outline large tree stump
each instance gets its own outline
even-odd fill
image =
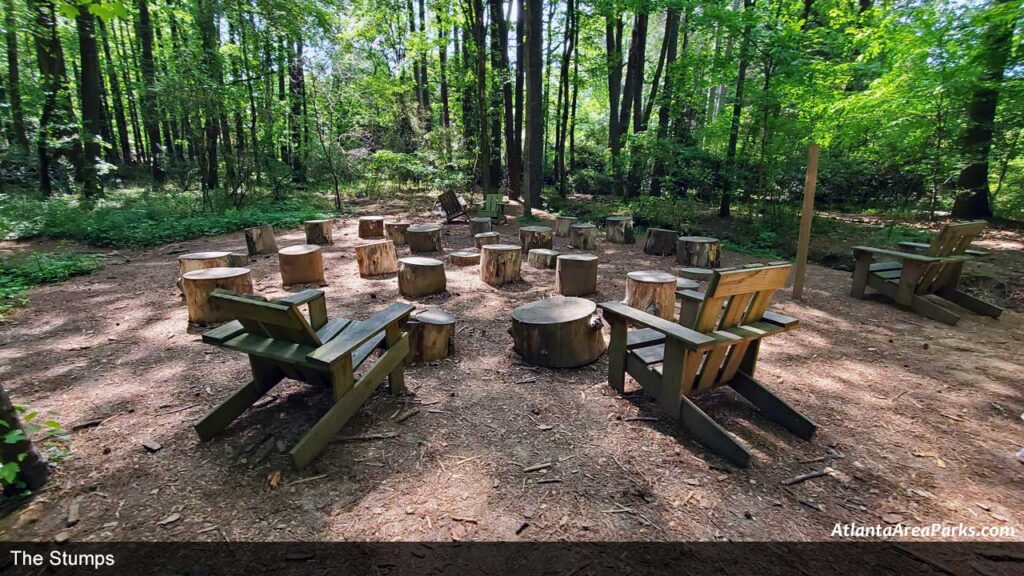
[[[355,246],[354,250],[359,270],[360,277],[366,278],[398,272],[398,261],[394,243],[389,240],[379,240]]]
[[[590,254],[570,254],[557,256],[556,267],[555,291],[564,296],[585,296],[596,292],[597,284],[598,256]]]
[[[632,217],[628,216],[616,216],[612,217],[608,217],[605,224],[606,238],[608,242],[619,244],[631,244],[635,242]]]
[[[0,441],[0,462],[7,463],[12,462],[17,463],[18,469],[14,480],[23,482],[27,490],[35,491],[43,487],[47,482],[50,476],[50,468],[42,455],[33,445],[30,434],[19,435],[18,440],[11,442]],[[0,419],[6,426],[2,427],[2,432],[6,436],[16,430],[24,430],[19,414],[1,383],[0,385]],[[10,436],[13,441],[15,436]]]
[[[454,349],[454,339],[456,318],[444,311],[436,308],[420,309],[411,315],[407,323],[410,349],[407,362],[411,364],[418,364],[440,360],[446,358]]]
[[[441,226],[430,224],[412,225],[406,230],[406,237],[411,253],[433,253],[442,251]]]
[[[465,266],[478,265],[480,261],[481,256],[480,252],[476,250],[467,249],[448,253],[448,261],[455,266]]]
[[[384,238],[384,216],[361,216],[358,221],[358,237],[366,239]]]
[[[673,319],[675,307],[677,279],[674,275],[657,271],[635,271],[627,274],[626,295],[623,303],[631,307],[668,320]]]
[[[475,217],[470,219],[470,236],[474,237],[478,234],[492,231],[493,230],[491,218],[486,217]]]
[[[570,227],[577,223],[578,218],[567,216],[558,216],[555,221],[554,230],[556,236],[561,237],[568,237],[570,232]]]
[[[487,232],[483,233],[477,234],[474,237],[474,242],[477,249],[482,249],[482,247],[486,245],[497,244],[500,242],[500,236],[498,232]]]
[[[678,235],[675,231],[666,229],[654,228],[648,228],[646,233],[645,244],[643,249],[644,253],[653,255],[666,256],[674,254],[676,250],[676,242]]]
[[[328,219],[326,220],[312,220],[304,222],[304,226],[306,238],[306,243],[312,245],[333,245],[332,221]]]
[[[249,255],[245,253],[237,252],[233,252],[228,254],[228,267],[247,267],[249,263]]]
[[[521,251],[519,246],[508,244],[489,244],[482,247],[480,274],[481,280],[491,286],[497,287],[520,281]]]
[[[589,300],[578,298],[554,297],[526,304],[512,311],[512,334],[515,352],[521,356],[526,363],[551,368],[572,368],[589,364],[598,359],[605,350],[605,343],[602,333],[602,324],[595,314],[596,304]]]
[[[570,226],[569,244],[574,248],[581,250],[593,250],[597,248],[597,228],[594,224],[585,223],[581,224],[574,224]]]
[[[211,301],[209,297],[213,290],[221,288],[239,293],[253,293],[251,271],[247,268],[218,267],[197,270],[186,273],[182,276],[184,294],[188,310],[188,316],[189,322],[211,323],[228,321],[234,319],[227,311],[222,309],[215,301]]]
[[[522,252],[526,254],[531,250],[536,248],[549,249],[553,248],[553,239],[554,233],[552,228],[545,226],[528,226],[520,228],[519,233]]]
[[[182,275],[191,271],[209,268],[222,267],[228,267],[230,264],[230,253],[221,251],[210,251],[185,254],[178,257],[179,267],[179,276],[176,281],[179,291],[182,290]]]
[[[399,259],[398,283],[400,294],[410,298],[414,298],[442,293],[446,288],[446,277],[443,262],[437,259],[422,257],[407,257]]]
[[[324,285],[324,273],[322,255],[319,246],[311,245],[296,245],[281,249],[278,254],[279,265],[283,286],[310,283]]]
[[[249,256],[263,255],[276,253],[278,250],[273,227],[268,225],[244,229],[244,234],[247,246]]]
[[[527,259],[527,262],[531,267],[541,269],[551,269],[555,268],[557,258],[560,252],[550,249],[536,248],[529,251]]]
[[[676,258],[678,263],[686,267],[709,268],[718,268],[720,264],[720,248],[718,239],[708,237],[690,236],[681,236],[677,240]]]
[[[407,244],[406,233],[411,224],[404,222],[385,222],[385,235],[387,239],[393,242],[395,246],[403,246]]]
[[[681,269],[680,274],[681,277],[687,279],[699,282],[705,282],[709,281],[713,274],[713,270],[706,268],[687,267]]]

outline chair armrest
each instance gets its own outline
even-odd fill
[[[315,330],[319,330],[328,322],[325,296],[323,291],[314,289],[307,289],[298,293],[277,299],[276,302],[282,304],[292,306],[299,306],[303,304],[308,304],[307,310],[311,327]]]
[[[938,258],[929,257],[905,252],[862,246],[853,246],[854,255],[856,256],[860,253],[869,253],[898,258],[902,260],[908,260],[925,263],[939,262]]]
[[[277,302],[285,305],[298,306],[309,302],[317,298],[324,298],[324,291],[313,289],[307,289],[300,292],[276,299]]]
[[[652,329],[680,342],[685,346],[693,350],[703,349],[712,347],[717,341],[716,339],[682,326],[674,322],[652,315],[616,301],[612,301],[599,304],[604,313],[619,316],[629,321]]]
[[[351,355],[355,350],[391,325],[406,319],[415,307],[409,304],[395,303],[382,311],[346,330],[329,342],[306,355],[307,360],[322,367],[328,367],[339,360]]]
[[[706,293],[688,289],[686,290],[681,290],[676,292],[676,296],[679,298],[690,301],[699,302],[705,300]]]
[[[926,249],[930,247],[930,244],[915,242],[898,242],[898,247],[905,250],[912,251],[918,249]],[[989,256],[991,253],[987,251],[968,249],[963,253],[968,256],[981,257]]]

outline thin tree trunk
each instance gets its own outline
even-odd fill
[[[428,76],[427,61],[428,52],[424,51],[421,55],[419,61],[419,73],[421,84],[421,95],[422,115],[425,131],[432,131],[432,111]],[[418,0],[418,8],[420,23],[420,29],[425,39],[427,36],[425,4],[424,0]]]
[[[161,142],[159,125],[160,113],[157,107],[154,58],[153,49],[153,30],[149,15],[148,0],[136,0],[136,6],[138,13],[138,17],[135,23],[136,33],[141,45],[141,62],[142,84],[141,104],[143,125],[149,142],[151,171],[153,180],[158,183],[164,182],[165,176],[163,165],[163,146]]]
[[[502,180],[502,149],[503,87],[505,83],[505,68],[502,64],[503,52],[500,27],[503,20],[503,14],[500,0],[489,0],[490,20],[489,32],[490,36],[491,86],[488,94],[490,102],[490,146],[491,150],[490,169],[491,180],[497,187]]]
[[[220,134],[219,126],[221,113],[219,102],[219,92],[213,90],[207,99],[209,101],[204,112],[204,146],[205,150],[203,188],[207,194],[219,186],[218,142]],[[214,0],[197,0],[198,23],[202,42],[202,68],[208,82],[216,85],[222,77],[219,56],[219,41],[216,30]]]
[[[101,18],[97,23],[99,27],[104,55],[106,62],[106,71],[111,90],[113,106],[121,158],[123,162],[130,164],[134,162],[131,149],[122,91],[111,54],[107,29]]]
[[[302,137],[301,122],[303,107],[302,85],[304,73],[302,58],[302,41],[300,37],[294,42],[293,47],[290,51],[289,66],[289,88],[292,148],[291,153],[292,182],[301,183],[306,182],[306,177],[302,159]]]
[[[739,67],[736,84],[726,159],[727,181],[723,191],[719,211],[719,217],[726,218],[731,217],[731,196],[736,186],[736,155],[741,116],[743,105],[743,96],[746,72],[748,66],[752,28],[754,21],[753,10],[755,6],[755,0],[744,0],[743,16],[745,21],[741,43]]]
[[[608,120],[609,128],[608,137],[615,191],[619,192],[619,187],[621,183],[621,164],[620,153],[622,145],[623,130],[619,120],[619,114],[620,100],[622,96],[622,74],[623,62],[622,45],[623,25],[622,14],[606,15],[605,29],[608,76],[609,108]]]
[[[644,76],[644,65],[646,48],[647,26],[649,17],[646,13],[638,12],[634,17],[634,23],[632,32],[620,107],[618,123],[620,127],[620,140],[625,137],[629,126],[631,115],[633,120],[634,129],[640,125],[642,111],[640,107]],[[626,186],[623,162],[620,156],[615,163],[615,192],[625,199],[629,198],[634,191],[635,185]]]
[[[526,33],[526,68],[525,72],[526,94],[525,122],[526,126],[526,135],[524,153],[524,215],[532,216],[532,208],[540,206],[543,164],[543,129],[542,76],[544,64],[542,60],[543,24],[543,2],[539,0],[525,0],[527,26]]]
[[[560,69],[559,92],[559,117],[557,118],[555,152],[556,156],[555,169],[559,195],[564,198],[567,193],[566,152],[567,135],[570,112],[570,62],[574,54],[577,23],[577,14],[575,0],[569,0],[567,7],[565,36],[564,40],[565,44]]]
[[[654,196],[661,196],[662,180],[665,175],[666,169],[665,154],[661,151],[669,134],[669,125],[674,93],[673,88],[674,64],[676,60],[680,17],[678,11],[674,8],[669,8],[666,18],[665,31],[665,41],[666,49],[664,86],[659,107],[657,133],[658,146],[655,151],[655,160],[651,178],[649,195]]]
[[[103,120],[101,107],[100,90],[101,80],[93,14],[87,10],[85,6],[81,6],[75,19],[78,35],[81,64],[80,96],[81,100],[82,125],[84,130],[83,139],[84,156],[81,175],[83,196],[87,199],[92,199],[102,194],[103,190],[99,177],[98,166],[102,161],[102,140]]]
[[[18,58],[18,33],[19,27],[16,21],[14,0],[4,0],[5,8],[5,30],[7,53],[8,75],[8,98],[11,110],[11,125],[10,129],[12,141],[24,155],[28,152],[29,146],[25,125],[20,86],[20,72]]]
[[[522,194],[523,160],[524,92],[525,62],[526,46],[525,42],[526,24],[525,10],[523,4],[523,0],[515,0],[517,4],[516,39],[516,62],[513,110],[514,114],[514,124],[513,133],[514,139],[513,154],[509,154],[509,196],[513,199],[519,199]]]

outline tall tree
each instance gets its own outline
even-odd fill
[[[164,155],[160,135],[159,119],[161,115],[157,106],[154,54],[153,50],[154,42],[153,28],[151,23],[148,4],[148,0],[136,0],[136,5],[138,16],[135,23],[136,34],[141,46],[141,59],[142,85],[141,103],[142,119],[150,149],[150,161],[153,180],[159,183],[163,181],[165,176],[163,167]]]
[[[543,165],[543,128],[542,77],[544,64],[542,47],[543,39],[543,0],[525,0],[526,20],[526,46],[525,89],[526,103],[524,112],[526,133],[524,147],[524,189],[523,198],[524,214],[528,216],[532,215],[532,208],[540,207]]]
[[[736,157],[741,115],[743,107],[744,89],[750,54],[751,38],[754,22],[754,16],[755,0],[744,0],[743,18],[744,22],[739,59],[739,66],[734,97],[728,144],[725,161],[727,173],[719,210],[719,217],[726,218],[731,217],[731,196],[736,186],[737,176]]]
[[[488,131],[487,80],[487,65],[486,32],[484,13],[484,6],[482,0],[464,0],[474,42],[474,57],[476,88],[475,110],[477,117],[478,152],[477,157],[477,170],[483,194],[489,194],[494,188],[490,166],[491,160],[491,143]]]
[[[124,163],[132,164],[134,160],[131,149],[122,91],[115,67],[116,65],[112,57],[111,53],[107,27],[101,19],[97,23],[100,33],[105,63],[105,69],[110,87],[114,112],[114,119],[118,136],[118,144],[120,148],[120,157]]]
[[[82,163],[82,191],[85,198],[93,198],[102,194],[103,189],[99,176],[98,166],[102,163],[103,117],[101,107],[100,88],[102,83],[99,64],[98,47],[95,36],[95,27],[94,16],[90,11],[88,5],[80,5],[77,10],[76,23],[78,35],[81,70],[80,83],[80,94],[83,134],[83,146],[85,156]]]
[[[516,32],[516,54],[515,77],[513,109],[514,120],[513,133],[514,143],[512,149],[513,154],[509,155],[509,195],[511,199],[519,199],[522,193],[523,162],[523,128],[525,62],[526,46],[525,42],[526,24],[525,9],[523,5],[523,0],[515,0],[517,9]]]
[[[662,181],[666,172],[665,154],[662,149],[669,134],[669,125],[674,94],[673,85],[673,78],[676,73],[674,67],[677,57],[677,51],[680,17],[677,9],[670,7],[666,16],[665,31],[665,39],[666,53],[664,83],[658,115],[657,136],[658,146],[655,151],[655,160],[651,178],[649,195],[654,196],[661,196]]]
[[[19,50],[18,43],[18,32],[21,28],[17,21],[14,0],[4,0],[5,12],[5,31],[8,72],[8,84],[7,91],[11,114],[11,120],[10,133],[12,142],[24,153],[28,153],[28,141],[25,124],[20,85],[20,71],[18,59]]]

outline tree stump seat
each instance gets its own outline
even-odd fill
[[[306,239],[306,243],[312,245],[334,245],[333,236],[332,221],[328,219],[310,220],[304,222],[304,227]]]
[[[623,303],[631,307],[670,321],[675,313],[676,294],[678,278],[671,274],[658,271],[635,271],[627,273],[626,295]]]
[[[480,277],[482,281],[491,286],[497,287],[519,281],[521,277],[521,250],[520,246],[509,244],[490,244],[482,246],[480,270]]]
[[[493,229],[491,218],[485,217],[474,217],[470,219],[470,236],[474,237],[478,234],[492,231]]]
[[[707,268],[720,268],[720,244],[718,239],[698,236],[682,236],[677,239],[676,257],[679,264],[686,267]]]
[[[225,322],[233,319],[229,311],[224,309],[214,300],[210,299],[210,294],[216,289],[221,288],[242,294],[253,294],[252,278],[250,269],[239,267],[215,267],[189,271],[182,275],[182,286],[188,310],[188,319],[190,323],[208,323]]]
[[[633,226],[633,220],[631,216],[615,216],[607,218],[605,224],[606,240],[611,243],[620,244],[631,244],[635,242]]]
[[[324,284],[324,274],[322,254],[319,246],[306,244],[286,247],[281,249],[278,254],[280,272],[284,286],[300,284]]]
[[[685,267],[680,270],[680,276],[685,279],[700,282],[707,282],[712,276],[714,271],[708,268]]]
[[[426,253],[434,253],[443,251],[440,225],[421,224],[419,225],[413,225],[408,228],[405,235],[410,251],[417,254]]]
[[[479,251],[484,245],[498,244],[500,241],[500,234],[497,232],[485,232],[474,235],[474,240],[475,246]]]
[[[360,277],[366,278],[398,272],[398,261],[394,243],[389,240],[377,240],[355,246],[354,251],[358,266]]]
[[[597,248],[597,229],[596,225],[588,223],[574,224],[570,225],[569,240],[570,246],[579,250],[593,250]]]
[[[419,309],[411,315],[406,326],[409,333],[410,343],[410,349],[408,359],[408,364],[420,364],[440,360],[448,357],[454,349],[454,341],[456,318],[450,314],[437,308]]]
[[[556,267],[557,257],[561,254],[556,250],[540,248],[536,248],[529,251],[527,258],[527,262],[531,267],[541,269],[553,269]]]
[[[568,297],[554,297],[536,301],[516,308],[512,313],[512,334],[515,352],[529,364],[551,368],[573,368],[589,364],[598,359],[605,350],[605,343],[602,333],[602,324],[595,314],[596,304],[587,299]]]
[[[411,224],[406,222],[388,222],[386,221],[384,225],[385,229],[385,237],[393,242],[395,246],[403,246],[407,244],[406,233]]]
[[[358,221],[358,237],[364,239],[375,239],[384,237],[384,216],[361,216]]]
[[[675,254],[678,233],[673,230],[654,228],[648,228],[646,234],[644,247],[643,249],[644,253],[653,255],[666,256]]]
[[[553,248],[553,242],[554,232],[551,227],[543,226],[526,226],[520,228],[519,233],[521,249],[524,254],[528,254],[533,248],[549,249]]]
[[[592,254],[562,254],[557,257],[556,262],[555,291],[564,296],[584,296],[592,294],[597,291],[597,274],[599,258]]]
[[[555,221],[554,230],[556,236],[561,237],[569,237],[571,226],[577,223],[578,219],[579,218],[567,216],[558,216]]]
[[[406,257],[399,259],[398,282],[400,294],[410,298],[415,298],[442,293],[446,290],[446,276],[443,262],[434,258],[420,257]]]
[[[448,254],[448,261],[455,266],[465,266],[478,265],[480,262],[481,254],[478,250],[467,249],[465,250],[455,251]]]
[[[266,255],[277,253],[278,249],[274,233],[273,227],[269,225],[248,228],[244,230],[244,235],[249,256]]]

